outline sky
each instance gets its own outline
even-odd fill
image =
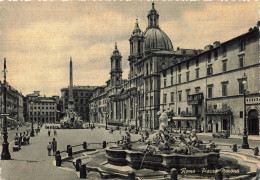
[[[147,16],[148,12],[151,8],[152,1],[97,1],[49,1],[45,2],[41,1],[33,1],[29,2],[21,1],[12,2],[0,1],[0,80],[3,81],[3,66],[4,56],[7,60],[7,80],[12,86],[25,95],[37,90],[41,91],[41,95],[60,95],[60,89],[69,85],[69,60],[72,56],[73,64],[73,77],[74,85],[86,85],[95,86],[104,85],[109,78],[110,64],[110,58],[114,48],[115,41],[117,41],[118,48],[122,55],[123,73],[123,78],[127,79],[129,70],[128,61],[129,52],[130,48],[129,43],[129,39],[134,29],[136,18],[138,18],[139,26],[143,32],[147,26]],[[173,44],[174,49],[179,48],[203,49],[207,45],[217,41],[223,42],[239,35],[247,32],[250,27],[255,27],[259,18],[259,7],[258,3],[254,1],[246,2],[235,2],[171,1],[155,1],[155,9],[160,13],[159,26],[169,37]]]

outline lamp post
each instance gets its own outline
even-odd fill
[[[245,73],[244,74],[244,75],[242,79],[243,88],[244,98],[244,132],[243,139],[242,148],[245,149],[249,149],[248,139],[247,130],[246,112],[246,98],[247,82],[247,77]]]
[[[109,113],[109,103],[107,102],[106,116],[106,123],[105,121],[106,124],[105,129],[107,130],[108,121]],[[108,101],[108,100],[107,99],[107,101]]]
[[[3,102],[4,100],[4,107],[3,111],[4,111],[2,115],[4,117],[3,126],[3,138],[4,140],[2,144],[2,150],[1,159],[4,160],[10,160],[11,158],[11,156],[9,150],[8,136],[7,127],[7,116],[6,118],[7,114],[6,112],[7,110],[7,105],[6,100],[7,102],[6,91],[6,84],[7,86],[6,79],[6,58],[4,58],[4,86],[3,90],[4,89],[3,93],[4,97]]]
[[[31,102],[32,106],[32,116],[31,129],[30,136],[33,137],[34,137],[34,131],[33,122],[34,121],[33,117],[34,119],[33,114],[33,108],[34,110],[33,102]]]
[[[138,117],[137,116],[138,116],[137,111],[137,103],[134,105],[136,105],[136,127],[135,134],[138,134],[138,127],[137,126],[138,122],[137,121]],[[136,99],[137,99],[137,98],[136,97]]]

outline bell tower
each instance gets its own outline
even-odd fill
[[[115,48],[112,54],[110,60],[111,58],[111,69],[110,73],[111,79],[111,86],[114,87],[119,86],[121,85],[122,77],[122,58],[121,54],[117,48],[117,44],[115,41]]]
[[[136,20],[135,27],[129,40],[130,42],[130,55],[128,61],[129,59],[130,71],[130,76],[131,78],[134,74],[134,69],[133,64],[138,61],[138,60],[143,58],[143,54],[144,50],[143,51],[144,43],[144,37],[143,33],[139,27],[138,20],[137,18]]]

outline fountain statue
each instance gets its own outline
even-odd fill
[[[196,131],[193,129],[189,136],[182,134],[173,134],[169,133],[167,129],[168,125],[168,118],[166,112],[158,112],[157,114],[159,117],[159,131],[152,134],[146,133],[142,134],[142,138],[137,142],[131,142],[130,134],[127,134],[118,145],[111,147],[106,148],[106,155],[109,164],[121,166],[128,165],[135,169],[147,168],[148,169],[169,171],[171,168],[175,168],[179,169],[184,168],[197,168],[214,167],[218,165],[219,153],[219,149],[217,149],[213,142],[209,142],[206,144],[199,140],[196,134]]]

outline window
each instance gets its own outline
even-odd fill
[[[218,58],[218,49],[215,49],[214,52],[214,59],[217,60]]]
[[[166,71],[164,69],[163,73],[163,77],[166,77]]]
[[[227,88],[228,82],[223,82],[222,85],[222,96],[227,96]]]
[[[240,111],[240,118],[243,118],[243,111]]]
[[[153,64],[151,60],[150,65],[150,71],[153,72]]]
[[[244,55],[240,55],[242,56],[239,56],[239,67],[241,67],[239,68],[244,67]]]
[[[179,63],[178,67],[178,71],[181,72],[181,65]]]
[[[178,115],[182,114],[181,113],[181,109],[182,108],[178,107]]]
[[[240,79],[239,82],[239,94],[243,94],[244,92],[244,84],[242,84],[242,79]]]
[[[189,76],[190,72],[186,72],[186,81],[188,82],[190,80]]]
[[[188,97],[190,94],[190,89],[186,89],[186,98],[188,102]]]
[[[186,65],[187,71],[189,68],[189,60],[188,62],[187,60]]]
[[[222,61],[222,71],[225,72],[227,71],[227,60],[223,60],[225,61]]]
[[[173,67],[171,67],[171,75],[173,75]]]
[[[200,87],[195,87],[195,92],[197,95],[200,91]]]
[[[171,92],[171,102],[174,103],[174,92]]]
[[[146,67],[146,75],[150,74],[149,73],[149,68],[148,70],[149,66],[147,62]]]
[[[226,54],[227,50],[225,45],[223,45],[222,49],[222,53],[223,57],[226,57]]]
[[[142,42],[138,41],[138,53],[142,52],[141,51],[141,43]]]
[[[196,71],[196,79],[200,78],[199,77],[199,68],[198,68],[194,71]]]
[[[150,99],[150,105],[153,106],[153,96],[151,96]]]
[[[212,98],[213,96],[213,85],[208,85],[208,98]]]
[[[189,110],[188,112],[188,107],[186,107],[186,114],[188,114]]]
[[[207,75],[213,75],[213,69],[212,65],[208,65],[207,71]]]
[[[239,51],[244,51],[245,49],[246,42],[245,39],[241,39],[239,42]]]
[[[182,100],[182,91],[179,91],[178,94],[178,98],[180,103]]]
[[[181,73],[180,75],[179,73],[178,78],[179,83],[181,83]]]
[[[208,61],[210,64],[211,60],[211,52],[209,52],[207,56]]]
[[[150,86],[151,86],[150,89],[153,90],[153,80],[151,78],[150,83],[151,83]]]
[[[199,59],[196,59],[196,67],[200,66],[199,65]]]
[[[174,78],[175,77],[171,76],[171,85],[173,85],[173,82]]]
[[[166,77],[164,80],[164,87],[166,87],[167,83]]]
[[[167,94],[164,94],[163,97],[163,103],[166,104],[167,102]]]

